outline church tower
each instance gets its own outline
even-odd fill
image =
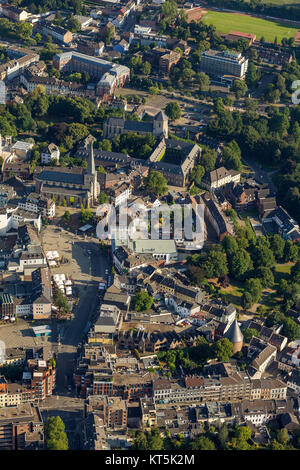
[[[86,143],[88,152],[88,167],[86,172],[84,176],[84,183],[86,187],[89,191],[91,195],[91,204],[94,204],[97,200],[98,196],[100,192],[100,188],[99,184],[97,180],[97,172],[95,168],[94,152],[93,148],[93,144],[96,139],[91,135],[86,139]]]
[[[156,115],[153,120],[153,133],[155,136],[159,136],[163,137],[168,138],[168,118],[164,112],[160,111]]]

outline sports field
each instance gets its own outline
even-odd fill
[[[236,31],[253,34],[259,39],[263,36],[266,41],[273,42],[276,36],[279,43],[283,37],[287,38],[294,37],[300,27],[297,28],[285,23],[269,21],[241,14],[217,12],[215,11],[208,11],[201,20],[207,24],[213,24],[216,28],[217,32],[227,34],[231,31]]]

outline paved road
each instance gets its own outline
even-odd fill
[[[72,250],[72,256],[76,258],[83,249],[86,254],[85,260],[88,260],[88,272],[84,273],[87,280],[81,280],[79,287],[80,293],[80,297],[79,302],[74,311],[74,319],[67,323],[61,338],[61,345],[57,345],[57,391],[61,391],[65,390],[65,375],[71,376],[75,365],[77,346],[81,341],[87,324],[91,319],[97,306],[98,300],[97,298],[99,277],[105,277],[105,270],[108,266],[108,261],[107,257],[102,257],[96,241],[84,242],[80,243],[74,242]],[[91,250],[91,255],[87,254],[87,250]]]
[[[84,240],[82,236],[77,236],[65,231],[57,232],[56,226],[50,225],[44,235],[43,248],[49,250],[57,249],[59,253],[69,260],[68,264],[63,264],[58,268],[54,268],[53,272],[63,272],[72,276],[73,281],[76,288],[79,292],[79,301],[73,312],[75,317],[61,325],[52,319],[52,347],[56,355],[57,369],[57,385],[56,390],[60,393],[66,393],[66,385],[71,384],[71,379],[73,372],[76,358],[77,346],[82,340],[84,331],[87,325],[94,313],[97,306],[98,283],[100,279],[105,277],[105,271],[108,267],[109,260],[107,256],[102,255],[99,248],[99,239],[88,237]]]

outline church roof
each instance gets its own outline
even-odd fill
[[[57,182],[59,183],[80,184],[84,184],[84,177],[82,173],[73,172],[71,169],[65,169],[65,172],[46,170],[42,170],[40,174],[36,177],[40,180]]]
[[[129,131],[136,132],[137,131],[143,132],[147,132],[151,133],[153,130],[153,125],[151,122],[135,121],[125,121],[124,126],[124,130]]]
[[[168,118],[165,113],[165,112],[161,110],[161,112],[160,110],[154,118],[155,120],[159,121],[163,121],[168,120]]]
[[[238,343],[243,341],[243,335],[238,324],[237,320],[235,319],[231,325],[228,330],[225,334],[225,337],[231,341],[233,343]]]

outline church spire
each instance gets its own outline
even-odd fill
[[[96,139],[91,135],[90,134],[86,141],[88,150],[88,174],[90,175],[94,175],[95,173],[95,164],[94,157],[93,144]]]

